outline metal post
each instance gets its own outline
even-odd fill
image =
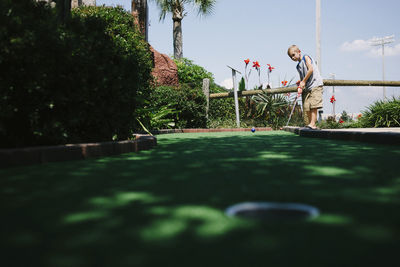
[[[333,104],[333,117],[336,121],[335,106],[335,101],[331,104]],[[334,97],[335,93],[335,87],[333,84],[332,89],[332,94]],[[333,81],[335,79],[335,75],[336,74],[332,73],[330,75]]]
[[[322,119],[323,110],[318,110],[318,115],[319,115],[318,119],[318,123],[321,123]]]
[[[241,127],[240,126],[239,108],[238,99],[238,90],[236,82],[236,74],[237,72],[241,74],[240,72],[229,66],[228,66],[232,71],[232,78],[233,82],[234,96],[235,107],[236,119],[237,128]]]
[[[382,39],[382,70],[383,68],[382,74],[382,78],[383,76],[382,80],[385,81],[385,75],[384,60],[384,43]],[[383,86],[383,94],[384,100],[387,100],[386,93],[386,88],[387,87]]]
[[[320,0],[316,0],[316,52],[317,64],[319,72],[321,73],[321,37],[321,26],[320,28],[321,20],[321,2]]]
[[[206,79],[203,79],[203,85],[202,89],[204,94],[205,94],[206,98],[206,118],[208,121],[209,105],[209,100],[210,96],[209,89],[209,84],[210,80],[208,78],[204,78]]]
[[[236,80],[236,72],[233,68],[232,71],[233,86],[234,90],[234,98],[235,106],[236,120],[237,128],[241,127],[240,126],[239,110],[238,101],[237,89]]]

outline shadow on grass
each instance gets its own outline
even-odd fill
[[[57,163],[14,169],[0,170],[2,218],[1,222],[3,251],[9,255],[6,266],[245,266],[381,266],[394,261],[399,247],[400,202],[399,147],[330,140],[304,138],[284,132],[245,133],[182,134],[158,136],[158,145],[154,150],[86,161]],[[295,223],[264,223],[227,218],[223,211],[230,205],[245,201],[268,201],[306,203],[320,208],[321,216],[309,222]]]

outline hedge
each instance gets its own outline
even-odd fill
[[[69,24],[65,26],[58,25],[55,10],[43,4],[24,0],[0,0],[0,66],[2,70],[0,74],[0,147],[16,147],[38,145],[48,145],[83,142],[94,142],[129,138],[134,131],[140,128],[136,119],[150,93],[152,61],[148,45],[138,31],[134,28],[132,16],[121,8],[93,7],[86,7],[74,10]]]

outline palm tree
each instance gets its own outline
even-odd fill
[[[174,57],[177,59],[182,59],[183,55],[182,26],[182,20],[187,14],[185,11],[185,5],[194,5],[197,9],[199,15],[206,15],[211,13],[216,2],[216,0],[152,0],[155,1],[161,10],[160,15],[160,21],[165,19],[166,14],[171,12],[173,23],[173,35]]]
[[[71,0],[55,0],[57,9],[58,17],[59,22],[63,24],[67,24],[69,21],[71,14]]]
[[[133,14],[135,20],[135,24],[138,25],[141,32],[144,36],[146,41],[148,41],[148,27],[147,29],[148,24],[147,19],[148,21],[148,11],[147,0],[132,0],[131,3],[131,8],[132,16]]]

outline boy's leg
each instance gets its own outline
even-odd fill
[[[309,124],[307,125],[313,128],[317,127],[316,126],[317,116],[317,110],[319,109],[314,108],[310,110],[308,114],[309,120]]]
[[[309,92],[304,92],[304,90],[302,95],[303,113],[303,120],[305,125],[308,125],[310,122],[310,113],[308,97],[309,96]]]
[[[308,111],[304,110],[303,111],[303,120],[305,125],[308,125],[309,124],[311,120],[311,116],[310,116],[311,114],[309,110]]]
[[[321,108],[323,103],[322,104],[323,87],[321,86],[317,87],[314,87],[311,92],[309,98],[310,111],[309,112],[309,122],[308,126],[315,128],[316,126],[318,109]]]

